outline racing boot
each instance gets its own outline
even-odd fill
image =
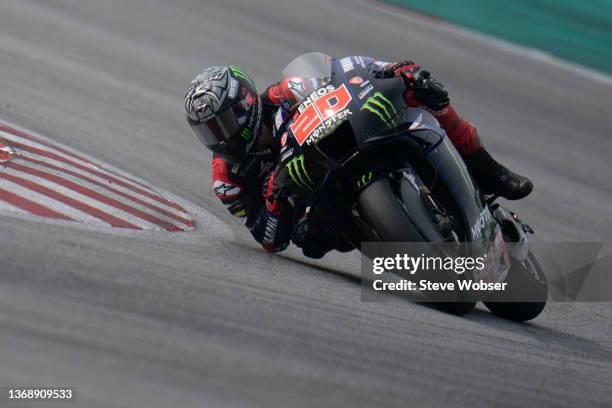
[[[470,172],[479,186],[485,194],[495,194],[510,200],[516,200],[521,199],[530,194],[533,189],[533,183],[527,178],[511,171],[496,161],[483,147],[479,147],[473,153],[463,158]]]

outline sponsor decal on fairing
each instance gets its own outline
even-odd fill
[[[279,130],[284,121],[282,110],[283,109],[279,109],[276,113],[274,117],[274,121],[275,129]]]
[[[304,154],[293,157],[286,165],[289,176],[298,187],[312,190],[314,187],[314,183],[311,178],[310,178],[304,162]]]
[[[294,152],[294,149],[292,148],[288,148],[290,149],[283,149],[285,150],[281,152],[281,162],[283,162],[287,160]]]
[[[361,100],[367,96],[374,88],[372,85],[370,85],[365,88],[358,94],[358,98]]]
[[[342,59],[341,58],[340,63],[341,65],[344,73],[347,73],[353,70],[354,70],[354,65],[352,59],[349,57],[347,57]]]
[[[353,113],[347,108],[352,98],[347,88],[344,84],[337,88],[331,85],[321,88],[311,94],[300,104],[292,122],[289,127],[293,134],[297,142],[300,146],[305,143],[310,144],[316,141],[327,130],[332,128],[341,121],[345,120],[347,116]]]
[[[472,226],[471,231],[473,238],[477,239],[480,238],[487,225],[492,222],[493,218],[487,206],[480,214]]]
[[[361,56],[357,56],[353,58],[356,64],[363,68],[367,67],[366,66],[365,62]]]
[[[280,143],[281,141],[281,147],[285,147],[287,143],[288,133],[286,132],[284,132],[281,137]]]
[[[376,92],[371,96],[370,96],[359,110],[365,110],[377,116],[387,127],[392,128],[396,126],[396,123],[394,119],[397,115],[397,111],[391,101],[380,92]]]

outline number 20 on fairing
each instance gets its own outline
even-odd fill
[[[294,135],[296,140],[300,146],[305,142],[315,129],[316,129],[324,122],[343,110],[348,106],[352,99],[351,95],[344,84],[340,87],[335,89],[331,86],[319,89],[316,93],[310,95],[302,105],[293,122],[289,127]]]

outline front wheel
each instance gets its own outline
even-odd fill
[[[489,310],[496,315],[514,321],[528,321],[538,316],[545,307],[548,295],[548,285],[546,277],[539,263],[530,250],[524,262],[514,261],[506,279],[508,286],[508,292],[504,293],[503,297],[507,300],[514,299],[528,299],[528,302],[500,301],[488,301],[484,303]]]
[[[390,178],[380,178],[372,183],[360,194],[358,204],[360,214],[374,233],[363,231],[368,236],[374,236],[382,242],[424,242],[425,240],[412,221],[394,190]],[[445,312],[457,315],[463,315],[471,311],[475,307],[476,301],[460,301],[436,302],[436,307]]]

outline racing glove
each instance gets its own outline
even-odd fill
[[[382,77],[384,78],[402,76],[407,87],[406,98],[410,106],[424,106],[433,111],[441,111],[449,105],[450,101],[448,95],[448,91],[440,81],[430,75],[429,71],[423,69],[418,65],[412,61],[406,60],[395,64],[391,64],[383,70]]]
[[[259,242],[266,251],[271,252],[276,252],[284,250],[289,244],[293,224],[291,208],[279,198],[279,189],[277,186],[276,179],[278,172],[278,168],[268,174],[263,184],[263,196],[266,204],[262,207],[256,220],[249,229],[255,240]]]

